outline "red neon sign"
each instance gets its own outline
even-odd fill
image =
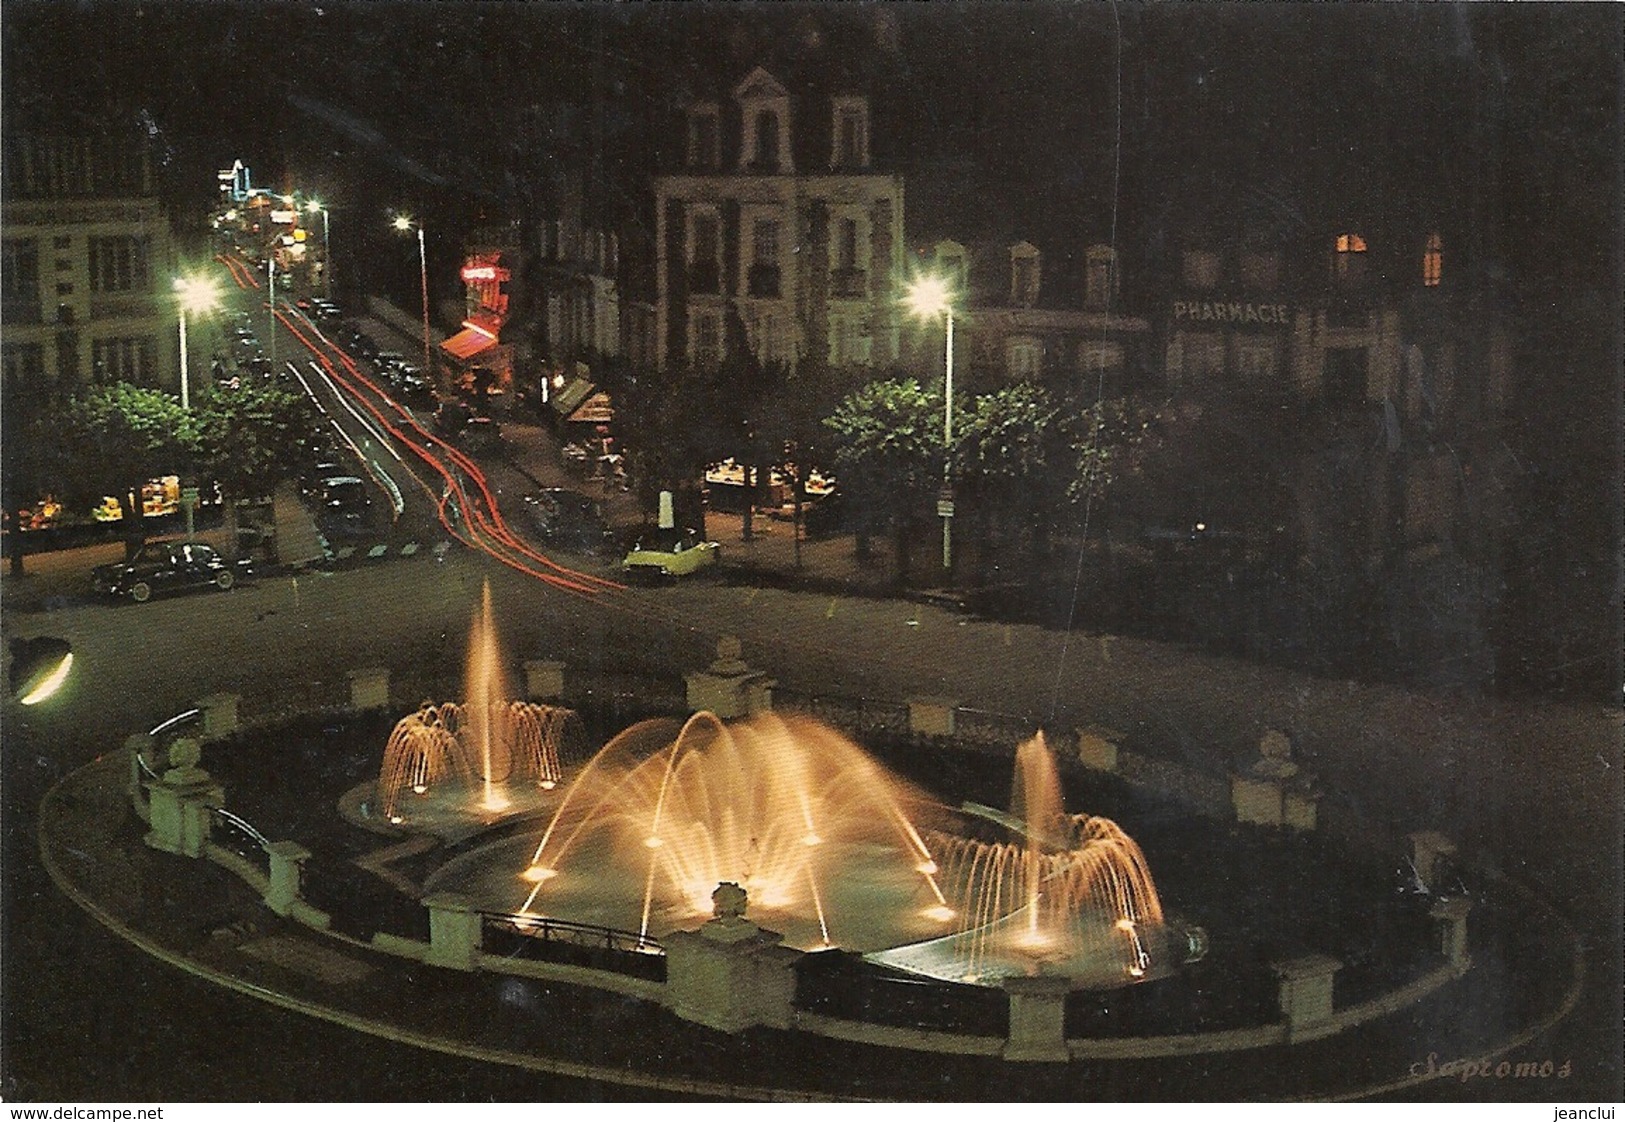
[[[497,267],[489,265],[485,266],[466,266],[461,269],[461,278],[465,281],[487,281],[497,279]]]

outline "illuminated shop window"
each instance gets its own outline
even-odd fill
[[[1422,278],[1424,287],[1436,287],[1441,283],[1443,259],[1442,240],[1438,233],[1431,233],[1426,242],[1422,259]]]

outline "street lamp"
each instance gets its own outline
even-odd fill
[[[430,313],[427,280],[426,255],[424,229],[421,223],[414,223],[411,218],[405,215],[395,215],[392,224],[395,230],[402,232],[416,230],[420,260],[420,278],[422,298],[424,363],[424,374],[431,384],[435,384],[430,339]]]
[[[332,295],[331,275],[332,269],[332,259],[330,245],[329,210],[317,200],[311,200],[306,203],[306,212],[312,214],[320,213],[323,220],[322,262],[323,266],[323,291],[325,296],[330,299]]]
[[[917,279],[908,289],[906,301],[913,314],[922,319],[933,319],[940,314],[945,318],[945,390],[943,486],[939,495],[938,512],[943,520],[943,567],[945,579],[951,575],[951,528],[954,511],[954,500],[952,484],[952,443],[953,439],[952,412],[954,354],[953,346],[954,324],[952,295],[946,282],[940,278],[927,276]]]
[[[183,409],[190,409],[189,392],[187,321],[188,313],[199,313],[213,308],[217,302],[218,294],[212,282],[197,278],[176,278],[174,285],[178,300],[179,346],[180,354],[180,395]]]

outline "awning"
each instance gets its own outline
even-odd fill
[[[488,332],[473,328],[466,328],[441,343],[441,348],[458,361],[465,362],[484,351],[497,345],[497,340]]]
[[[559,416],[567,418],[581,406],[596,388],[590,380],[576,376],[556,393],[551,402],[553,408]]]

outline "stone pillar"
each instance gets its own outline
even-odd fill
[[[1231,784],[1233,807],[1238,823],[1271,826],[1293,825],[1298,828],[1313,828],[1318,795],[1306,777],[1300,777],[1300,767],[1291,758],[1291,742],[1285,734],[1277,730],[1269,730],[1259,741],[1259,758],[1243,771],[1233,774]],[[1294,799],[1289,818],[1288,791],[1294,792]]]
[[[1313,1030],[1329,1021],[1333,1011],[1333,984],[1335,973],[1343,966],[1339,960],[1326,955],[1312,954],[1274,964],[1273,969],[1280,981],[1279,1002],[1285,1024],[1288,1044],[1313,1037]]]
[[[205,697],[199,701],[198,705],[202,712],[202,734],[205,739],[212,739],[223,737],[237,730],[239,721],[238,712],[239,695],[228,693],[217,693]]]
[[[436,892],[424,898],[422,903],[429,909],[430,927],[430,945],[426,960],[430,964],[465,971],[477,970],[478,957],[483,945],[482,918],[469,897],[455,892]]]
[[[1070,980],[1064,977],[1037,975],[1004,978],[1003,986],[1009,997],[1009,1030],[1002,1057],[1011,1061],[1064,1062],[1069,1059],[1064,1030],[1064,1003],[1070,988]]]
[[[1471,966],[1472,962],[1468,947],[1467,919],[1472,907],[1471,899],[1461,896],[1439,899],[1431,907],[1429,913],[1434,920],[1440,948],[1457,974],[1464,974]]]
[[[794,965],[801,953],[781,946],[782,935],[762,929],[744,918],[745,892],[736,885],[723,883],[712,896],[717,916],[696,931],[675,933],[663,939],[667,960],[667,1003],[678,1017],[732,1034],[757,1025],[788,1029],[791,1023],[795,986]]]
[[[389,669],[382,666],[351,670],[348,674],[351,690],[351,709],[363,711],[385,708],[389,702]]]
[[[265,897],[265,903],[276,915],[285,916],[290,914],[300,899],[303,863],[312,855],[310,851],[294,841],[285,840],[271,843],[268,848],[269,862],[269,884]]]
[[[1077,731],[1078,749],[1078,758],[1083,765],[1091,769],[1115,774],[1118,770],[1118,744],[1122,735],[1114,730],[1092,726]]]
[[[953,736],[955,731],[955,713],[958,704],[956,700],[933,697],[920,697],[908,699],[909,731],[916,736]]]
[[[197,766],[201,751],[199,742],[183,737],[170,745],[169,754],[171,766],[159,779],[145,782],[149,796],[150,830],[143,840],[148,846],[166,852],[194,858],[202,856],[210,834],[211,808],[223,804],[225,792],[206,771]]]
[[[1282,803],[1283,807],[1282,820],[1286,827],[1306,832],[1314,832],[1318,823],[1318,804],[1323,794],[1319,787],[1305,776],[1288,783],[1283,789]]]
[[[565,662],[557,660],[531,659],[522,663],[526,679],[528,700],[537,701],[556,701],[565,697],[564,680]]]
[[[1434,889],[1436,881],[1444,871],[1444,865],[1454,859],[1457,849],[1452,841],[1437,831],[1417,831],[1408,835],[1412,865],[1423,886],[1430,891]]]
[[[751,669],[741,658],[742,649],[739,639],[733,636],[724,636],[718,640],[716,659],[703,671],[691,672],[685,675],[687,705],[693,712],[709,711],[723,720],[733,719],[771,708],[771,688],[777,683],[762,672]]]

